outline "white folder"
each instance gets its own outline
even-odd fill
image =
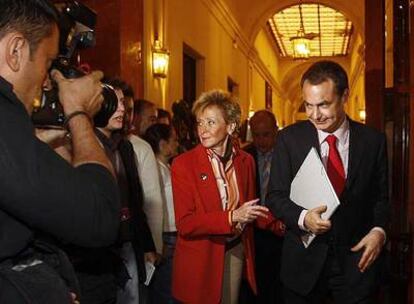
[[[322,162],[315,148],[312,147],[297,173],[291,184],[290,199],[298,205],[309,210],[322,205],[327,205],[327,211],[321,215],[322,219],[329,219],[340,204],[340,202],[332,185]],[[302,241],[305,247],[307,248],[316,236],[310,232],[302,236]]]

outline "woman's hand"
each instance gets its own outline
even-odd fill
[[[257,219],[258,216],[267,218],[266,212],[268,212],[268,208],[264,206],[258,205],[255,204],[259,201],[259,199],[255,199],[245,203],[237,209],[232,212],[232,222],[234,223],[247,224],[252,222]]]

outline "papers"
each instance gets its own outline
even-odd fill
[[[329,219],[340,204],[339,200],[332,185],[331,184],[324,167],[315,148],[312,147],[297,173],[291,184],[290,199],[298,205],[308,210],[323,205],[327,205],[327,211],[321,215],[322,219]],[[305,247],[307,248],[316,236],[316,235],[309,233],[302,237],[302,241]]]
[[[154,273],[155,269],[155,265],[147,261],[146,263],[145,261],[146,275],[146,282],[145,280],[144,285],[148,286],[150,283]]]

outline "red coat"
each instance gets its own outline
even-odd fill
[[[172,164],[172,183],[176,222],[178,234],[173,265],[172,291],[175,298],[185,303],[220,303],[222,290],[222,282],[224,266],[225,244],[226,239],[232,231],[232,227],[229,222],[228,211],[223,210],[219,193],[213,171],[204,147],[199,144],[196,148],[177,157]],[[234,159],[234,164],[239,190],[240,204],[255,198],[256,194],[255,187],[255,167],[253,158],[244,151],[238,150]],[[246,267],[246,276],[252,288],[256,293],[256,285],[254,273],[254,254],[253,231],[251,225],[246,225],[242,235],[242,240],[244,247]],[[258,223],[261,228],[277,229],[279,223],[269,214],[269,218]]]

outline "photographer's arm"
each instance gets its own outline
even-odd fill
[[[100,81],[103,75],[102,72],[96,71],[86,76],[75,79],[65,79],[60,72],[53,70],[52,75],[53,79],[58,83],[59,89],[59,97],[65,112],[66,117],[75,112],[84,112],[88,115],[74,115],[68,122],[68,127],[70,131],[72,140],[72,164],[76,167],[88,163],[95,163],[106,167],[115,177],[112,165],[107,158],[103,149],[99,143],[94,132],[91,119],[99,109],[103,100],[101,93],[102,89]]]

